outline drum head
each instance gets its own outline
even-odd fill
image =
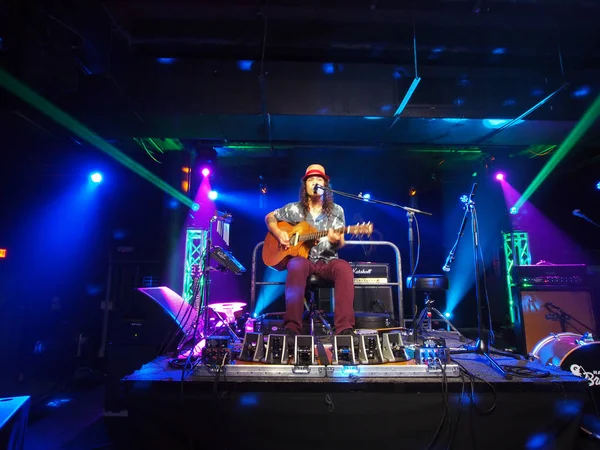
[[[586,379],[593,390],[600,389],[600,342],[591,342],[579,346],[570,350],[562,359],[560,366],[563,370],[570,372],[575,375]]]

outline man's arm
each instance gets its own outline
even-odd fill
[[[273,211],[265,216],[265,222],[268,229],[279,242],[283,248],[289,248],[289,237],[288,233],[280,229],[277,225],[278,221],[276,217],[276,211]]]
[[[272,211],[265,216],[265,222],[267,226],[267,228],[277,239],[280,232],[280,230],[278,226],[277,225],[277,220],[275,217],[275,211]]]

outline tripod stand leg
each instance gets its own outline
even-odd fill
[[[209,307],[208,307],[226,327],[229,333],[234,340],[235,341],[239,341],[240,339],[235,332],[231,326],[231,324],[224,319],[223,318],[219,312]]]
[[[487,360],[490,365],[505,378],[505,379],[510,380],[512,379],[512,375],[511,375],[504,370],[488,353],[484,352],[482,354]]]
[[[427,313],[427,309],[423,309],[417,319],[416,323],[413,324],[413,338],[415,344],[417,340],[418,333],[425,318]]]
[[[436,308],[432,308],[432,309],[452,330],[453,331],[460,335],[462,335],[461,334],[455,326],[438,310]]]
[[[332,333],[332,329],[331,326],[320,311],[315,311],[314,313],[317,318],[321,321],[327,333],[330,334]],[[314,328],[312,331],[314,334]]]

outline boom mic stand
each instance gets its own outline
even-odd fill
[[[415,222],[415,214],[420,214],[430,216],[433,214],[418,209],[396,204],[395,203],[367,198],[363,197],[362,194],[356,195],[332,189],[332,188],[319,185],[315,185],[315,189],[320,189],[334,193],[341,196],[361,201],[367,201],[370,203],[379,204],[403,210],[407,212],[408,226],[408,236],[410,260],[411,288],[411,307],[413,316],[413,329],[415,329],[415,325],[417,318],[416,293],[416,286],[414,282],[412,282],[412,278],[416,269],[416,263],[414,247],[414,235],[413,222]],[[399,326],[404,327],[404,319],[403,314],[399,321]],[[402,298],[397,300],[402,303]],[[416,332],[415,334],[415,343],[416,341]],[[400,317],[400,311],[398,313]]]
[[[469,196],[464,196],[460,199],[465,203],[465,213],[463,217],[457,239],[449,254],[443,267],[443,271],[448,272],[455,256],[455,253],[461,238],[464,234],[469,216],[471,217],[471,226],[473,242],[473,252],[475,275],[475,287],[477,310],[478,332],[478,338],[474,348],[455,350],[450,351],[450,354],[467,354],[472,353],[484,356],[490,365],[506,379],[512,379],[512,376],[503,369],[490,355],[490,353],[505,355],[504,353],[495,351],[490,351],[489,340],[491,330],[484,334],[482,311],[483,305],[481,294],[480,277],[485,275],[484,261],[481,259],[479,229],[477,214],[474,199],[477,183],[474,183]]]

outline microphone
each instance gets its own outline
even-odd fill
[[[444,266],[442,268],[443,271],[446,272],[450,272],[450,267],[454,257],[454,252],[455,248],[453,248],[450,253],[446,259]]]
[[[596,227],[600,227],[598,224],[584,214],[578,209],[574,209],[572,213],[574,216],[579,217],[583,219],[591,224],[595,225]]]
[[[313,194],[316,195],[322,195],[324,191],[324,187],[318,184],[315,184],[313,188]]]

